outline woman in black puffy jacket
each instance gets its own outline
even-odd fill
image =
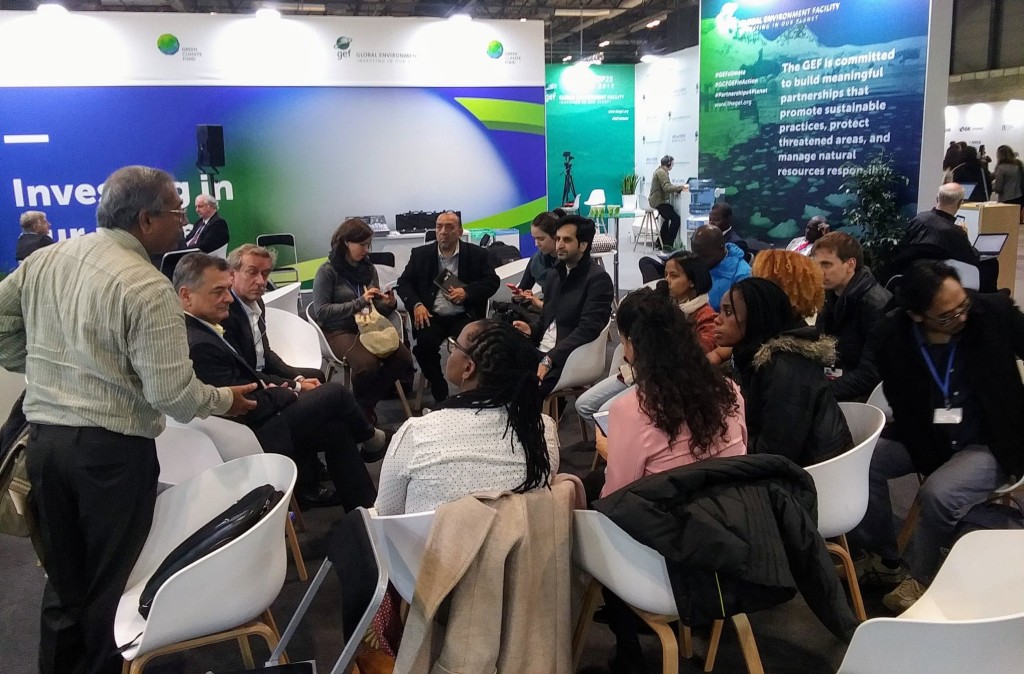
[[[819,335],[794,314],[788,297],[780,287],[768,279],[750,278],[738,282],[723,296],[719,315],[716,321],[716,338],[719,345],[734,347],[733,360],[741,380],[741,388],[746,404],[746,418],[748,433],[748,453],[769,453],[785,456],[801,466],[812,465],[839,455],[853,446],[852,437],[841,410],[826,379],[825,370],[835,359],[835,338]]]

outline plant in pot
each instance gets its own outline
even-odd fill
[[[901,188],[909,183],[908,178],[897,171],[891,156],[881,153],[862,166],[855,167],[844,182],[844,192],[854,196],[855,200],[843,213],[848,223],[860,229],[860,240],[865,252],[865,260],[879,279],[888,278],[888,272],[897,254],[906,229],[900,210],[898,195]]]
[[[635,210],[637,207],[637,197],[636,192],[640,178],[635,172],[631,172],[623,177],[621,186],[622,202],[622,206],[624,210]]]

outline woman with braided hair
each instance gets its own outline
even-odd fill
[[[526,337],[509,325],[486,319],[468,324],[457,338],[448,338],[449,355],[445,376],[460,392],[423,417],[409,419],[395,435],[382,466],[376,509],[381,516],[434,510],[438,505],[480,492],[507,490],[520,493],[548,486],[558,467],[558,440],[555,422],[541,413],[536,350]]]
[[[616,399],[611,406],[609,420],[608,461],[601,495],[605,496],[647,475],[658,473],[714,456],[745,455],[747,438],[743,401],[737,386],[709,361],[686,317],[667,294],[644,287],[628,295],[620,305],[616,318],[627,362],[631,365],[636,386]]]

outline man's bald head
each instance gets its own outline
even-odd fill
[[[710,225],[700,226],[694,233],[691,242],[692,251],[702,259],[709,268],[716,266],[726,255],[723,231],[717,227]]]
[[[965,198],[965,190],[960,184],[953,182],[941,185],[937,197],[937,208],[942,211],[955,215]]]

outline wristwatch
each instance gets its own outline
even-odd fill
[[[549,369],[551,369],[553,363],[549,356],[544,356],[539,364]]]

